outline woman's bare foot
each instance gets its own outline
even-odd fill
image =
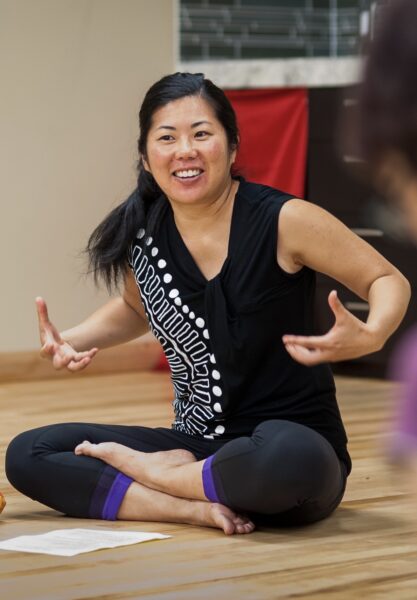
[[[140,483],[147,485],[147,478],[154,479],[156,470],[160,477],[171,472],[174,467],[196,462],[196,458],[192,453],[182,449],[149,453],[139,452],[117,443],[109,442],[95,444],[85,441],[75,448],[75,454],[91,456],[102,460]],[[248,518],[235,512],[222,504],[197,501],[189,501],[186,513],[181,518],[181,522],[188,522],[194,524],[222,529],[226,535],[251,533],[255,527],[252,521]]]
[[[74,451],[76,455],[85,455],[94,457],[102,460],[136,481],[145,484],[149,483],[149,479],[155,475],[155,472],[176,466],[182,465],[196,461],[195,456],[191,452],[181,449],[148,453],[137,451],[123,445],[112,442],[107,442],[96,444],[85,441],[76,447]]]
[[[206,516],[206,521],[201,523],[203,525],[214,527],[222,529],[226,535],[239,534],[247,534],[253,532],[255,528],[254,523],[248,518],[242,515],[236,513],[226,506],[216,503],[207,503]]]

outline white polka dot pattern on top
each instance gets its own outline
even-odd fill
[[[191,435],[201,435],[208,439],[213,439],[224,434],[225,428],[220,422],[224,421],[223,408],[218,400],[223,394],[220,371],[212,367],[217,361],[207,345],[210,338],[205,319],[197,314],[183,301],[180,290],[175,287],[175,279],[165,259],[161,257],[161,249],[151,245],[155,242],[151,236],[146,236],[145,229],[139,229],[136,240],[132,247],[131,262],[152,331],[162,345],[171,368],[172,380],[175,392],[174,407],[176,418],[173,428]]]

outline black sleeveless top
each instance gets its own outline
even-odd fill
[[[277,223],[281,207],[293,196],[266,186],[250,183],[239,177],[240,183],[234,202],[227,257],[218,275],[208,281],[200,271],[177,230],[169,202],[165,200],[155,229],[151,235],[141,228],[129,252],[129,263],[135,276],[151,329],[162,345],[170,365],[175,393],[173,404],[175,413],[174,429],[208,439],[230,439],[243,435],[249,435],[257,424],[268,419],[285,419],[308,426],[323,435],[332,445],[349,472],[351,468],[350,458],[346,448],[347,439],[336,400],[333,376],[327,363],[308,368],[293,360],[284,347],[281,336],[286,333],[308,335],[314,334],[313,319],[315,273],[305,266],[296,274],[288,274],[277,264]]]

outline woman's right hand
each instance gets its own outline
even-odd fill
[[[39,296],[36,301],[39,324],[40,341],[42,346],[40,352],[41,357],[51,360],[54,368],[58,370],[65,367],[69,370],[73,372],[81,370],[88,366],[93,358],[98,353],[98,348],[94,348],[88,351],[78,352],[66,341],[62,339],[57,329],[49,320],[46,302]]]

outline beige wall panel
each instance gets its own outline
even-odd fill
[[[92,229],[110,209],[124,199],[135,184],[137,125],[138,107],[147,88],[159,77],[174,70],[175,62],[174,17],[175,6],[172,0],[0,0],[0,199],[1,205],[0,234],[1,279],[0,312],[1,320],[0,353],[38,348],[34,297],[43,295],[48,303],[51,317],[61,330],[80,321],[105,300],[106,294],[95,290],[92,282],[84,277],[85,263],[79,256]]]

